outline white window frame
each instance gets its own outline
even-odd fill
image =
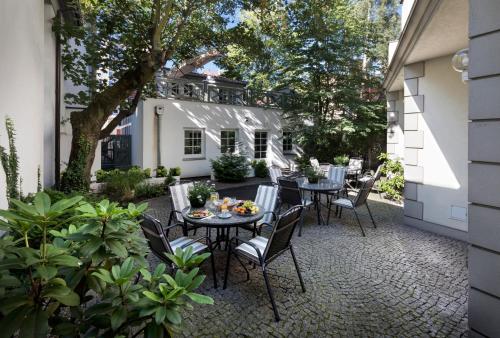
[[[255,130],[254,133],[254,159],[267,159],[267,157],[269,149],[269,131],[267,130]],[[257,150],[257,133],[266,133],[265,152],[265,157],[260,156],[258,157],[257,158],[257,153],[261,153],[264,151],[260,150]],[[261,139],[263,138],[258,138]]]
[[[225,128],[220,130],[220,151],[221,153],[225,153],[225,151],[223,149],[223,140],[222,133],[225,132],[234,132],[235,134],[235,138],[234,149],[233,154],[238,152],[239,133],[239,130],[237,129],[229,129],[231,128],[225,129]]]
[[[203,159],[205,158],[205,129],[203,128],[191,128],[186,127],[184,128],[183,129],[183,152],[184,160]],[[193,145],[188,146],[187,143],[186,132],[201,132],[201,153],[199,154],[187,154],[186,152],[186,148],[189,147],[195,148],[194,147]],[[194,139],[196,138],[192,138],[190,139]]]
[[[288,130],[284,130],[283,132],[282,143],[282,150],[283,154],[289,154],[293,153],[293,147],[294,149],[293,141],[293,137],[292,132]],[[290,135],[290,149],[285,149],[285,133],[289,133]]]

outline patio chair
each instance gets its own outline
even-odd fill
[[[167,232],[165,232],[160,222],[149,215],[143,214],[142,219],[140,224],[149,246],[151,250],[159,259],[168,264],[173,270],[176,267],[164,253],[174,254],[177,248],[184,250],[189,247],[192,247],[193,253],[198,254],[206,252],[211,252],[210,258],[214,282],[214,288],[217,288],[217,282],[214,258],[212,250],[212,246],[208,237],[202,237],[195,239],[193,239],[183,236],[171,241],[168,240],[168,231],[182,224],[176,224],[166,227]]]
[[[357,185],[358,181],[358,177],[362,174],[363,161],[364,162],[362,158],[350,158],[349,161],[349,165],[348,163],[346,174],[348,178],[353,178]]]
[[[268,239],[260,236],[253,238],[248,241],[244,239],[236,237],[232,238],[228,253],[226,265],[223,289],[226,289],[231,257],[233,254],[239,260],[239,256],[247,259],[261,267],[266,287],[271,303],[276,321],[280,320],[278,311],[271,288],[267,272],[268,264],[285,252],[289,250],[291,254],[298,276],[303,293],[306,291],[291,241],[294,230],[301,217],[303,211],[303,207],[299,205],[293,207],[280,216],[273,227],[273,231]],[[247,280],[249,280],[249,274],[247,269]]]
[[[278,183],[278,178],[283,176],[281,168],[280,168],[272,166],[268,168],[270,177],[273,185],[277,185]]]
[[[306,208],[308,208],[315,203],[313,201],[310,197],[305,197],[302,192],[299,188],[299,182],[296,180],[282,178],[278,179],[279,187],[279,198],[280,202],[279,209],[280,211],[283,204],[290,206],[300,205]],[[301,219],[299,226],[299,236],[301,236],[302,231],[303,219]]]
[[[342,209],[344,208],[348,209],[353,210],[357,221],[360,228],[363,236],[365,236],[365,233],[356,211],[356,209],[365,204],[373,225],[376,229],[376,224],[373,218],[371,211],[367,202],[367,199],[372,188],[374,183],[374,179],[370,177],[366,177],[361,179],[362,185],[357,194],[352,200],[348,197],[344,198],[340,198],[332,201],[331,204],[340,207],[339,218],[341,217]]]
[[[187,236],[188,231],[194,230],[194,234],[196,234],[196,230],[198,227],[188,224],[182,215],[182,210],[185,208],[191,206],[188,197],[188,191],[190,187],[193,187],[193,182],[188,182],[190,183],[173,184],[169,186],[171,204],[172,210],[171,210],[167,226],[170,227],[173,221],[177,223],[175,224],[182,226],[184,236]]]
[[[382,170],[384,166],[384,164],[380,164],[377,168],[377,169],[373,175],[369,174],[366,176],[370,176],[373,177],[374,181],[374,186],[373,184],[372,191],[376,191],[381,199],[380,181],[382,174]]]
[[[341,195],[347,193],[347,191],[344,187],[345,185],[346,167],[342,166],[335,166],[331,165],[328,170],[327,177],[328,180],[340,185],[344,188],[338,191],[330,193],[326,193],[327,199],[328,208],[327,225],[329,222],[331,211],[331,203],[333,198],[337,198]]]
[[[264,217],[262,219],[252,226],[248,225],[240,226],[245,229],[253,232],[253,237],[255,237],[256,233],[261,234],[261,231],[264,224],[270,224],[275,221],[277,217],[275,212],[277,204],[278,196],[278,186],[273,186],[259,185],[255,199],[255,203],[261,207],[264,213]],[[236,231],[236,235],[238,235],[238,227]],[[256,228],[259,227],[259,229]]]
[[[321,170],[326,173],[327,172],[329,167],[332,164],[328,163],[320,163],[316,158],[312,157],[310,159],[310,163],[312,167],[316,169]]]

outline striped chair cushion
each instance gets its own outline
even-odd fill
[[[341,198],[333,201],[333,204],[336,205],[343,207],[349,208],[353,208],[354,206],[352,201],[348,199],[342,198]]]
[[[282,172],[280,168],[273,167],[269,167],[269,175],[271,179],[272,182],[277,184],[278,182],[278,177],[283,177]]]
[[[259,185],[255,199],[255,203],[261,207],[263,212],[273,211],[276,209],[276,205],[278,193],[278,187],[272,186]],[[262,219],[259,223],[265,222],[271,224],[273,215],[270,213],[266,213]]]
[[[188,198],[188,189],[194,186],[192,182],[187,183],[170,186],[169,188],[173,204],[174,210],[181,211],[190,205]],[[179,222],[185,221],[180,213],[176,213],[176,217]]]
[[[328,170],[327,178],[331,181],[336,183],[339,184],[344,185],[345,178],[346,172],[346,168],[342,166],[330,166]]]
[[[258,255],[255,249],[251,246],[245,243],[243,243],[235,248],[235,250],[239,251],[244,254],[251,257],[256,258],[258,258]],[[253,238],[249,241],[257,246],[257,248],[263,257],[268,241],[268,239],[260,236],[256,236],[258,237]]]
[[[180,237],[169,243],[173,251],[174,254],[176,250],[176,249],[181,247],[187,243],[192,240],[193,239],[191,239],[187,237]],[[207,245],[204,244],[199,242],[195,242],[185,248],[183,248],[183,250],[189,247],[193,247],[193,253],[197,253],[202,251],[206,249]]]

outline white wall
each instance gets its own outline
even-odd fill
[[[13,117],[17,134],[17,148],[20,160],[20,174],[23,179],[22,191],[26,193],[36,190],[37,182],[37,172],[39,165],[43,170],[44,148],[44,116],[46,107],[51,105],[44,101],[44,92],[47,80],[44,65],[47,55],[44,51],[45,46],[44,41],[44,2],[39,0],[1,0],[0,6],[0,103],[0,144],[6,145],[6,132],[4,126],[5,116]],[[0,208],[5,208],[7,204],[5,196],[5,178],[3,170],[0,170]]]
[[[220,156],[220,129],[238,129],[239,139],[247,149],[248,155],[253,158],[254,130],[268,130],[268,144],[267,163],[287,167],[288,163],[282,154],[281,131],[281,120],[279,111],[271,109],[225,105],[169,99],[147,99],[140,106],[134,122],[135,126],[133,140],[133,163],[146,168],[157,168],[156,127],[155,106],[164,105],[164,114],[161,120],[161,138],[162,142],[161,151],[162,165],[169,167],[181,167],[183,177],[205,176],[211,173],[210,159]],[[184,130],[186,128],[205,128],[205,158],[196,160],[187,160],[184,154]],[[142,135],[136,132],[142,130]]]
[[[404,0],[401,10],[401,29],[403,29],[408,19],[412,8],[415,1],[419,1],[417,0]]]
[[[424,148],[419,154],[419,165],[424,166],[424,184],[418,186],[418,200],[424,203],[423,220],[467,231],[467,220],[461,221],[450,218],[452,206],[467,208],[468,182],[468,134],[467,130],[468,118],[468,89],[466,84],[462,83],[460,74],[451,69],[451,55],[444,57],[425,61],[425,76],[419,79],[419,93],[425,96],[425,109],[418,122],[422,127],[424,138]]]

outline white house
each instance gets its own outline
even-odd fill
[[[471,244],[468,261],[470,277],[469,323],[473,337],[500,337],[500,208],[500,68],[500,0],[403,0],[402,5],[402,28],[399,40],[389,46],[389,67],[384,84],[387,91],[388,109],[387,151],[393,156],[403,159],[405,166],[405,197],[404,212],[406,224],[467,241]]]

